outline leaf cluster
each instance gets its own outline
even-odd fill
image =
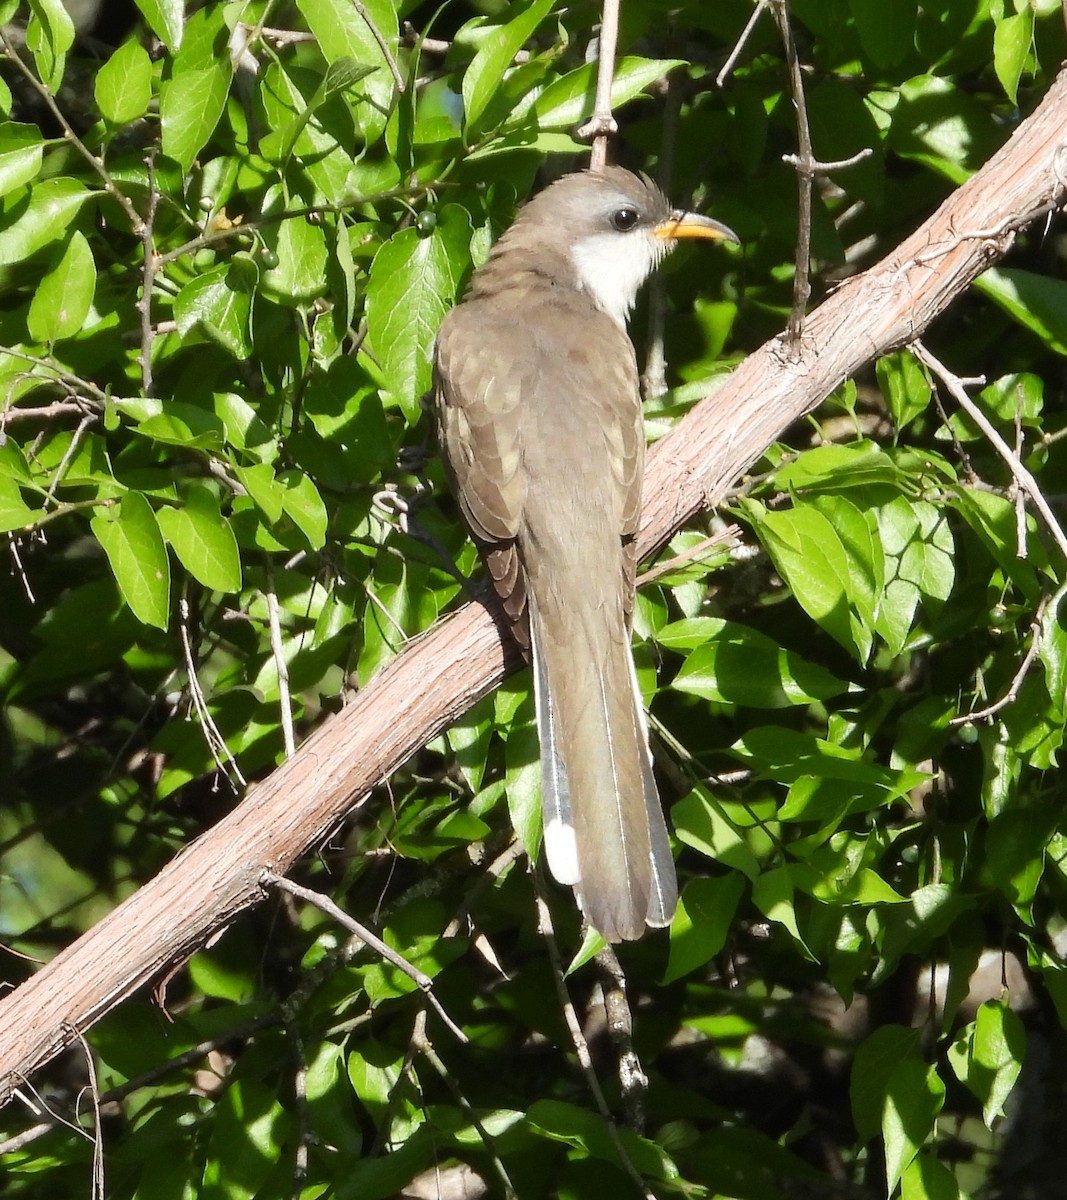
[[[1062,556],[979,431],[908,350],[873,363],[767,453],[726,506],[745,531],[735,550],[698,551],[718,523],[708,515],[677,535],[636,603],[635,647],[684,888],[673,928],[622,952],[647,1087],[644,1134],[621,1133],[631,1172],[568,1060],[569,1040],[525,871],[506,852],[510,829],[538,844],[537,754],[528,678],[512,679],[381,787],[306,869],[306,880],[376,927],[422,973],[471,1042],[460,1046],[430,1018],[410,977],[349,945],[322,914],[277,903],[243,920],[189,962],[158,999],[122,1005],[89,1034],[103,1089],[120,1089],[103,1125],[109,1195],[383,1198],[462,1163],[499,1196],[635,1195],[634,1170],[654,1193],[761,1200],[814,1194],[927,1200],[1055,1194],[1064,1073],[1034,1071],[1035,1054],[1063,1066],[1065,873],[1058,763],[1067,715]],[[141,884],[331,711],[457,599],[476,559],[445,490],[423,403],[436,327],[549,156],[554,170],[582,163],[571,131],[592,112],[594,5],[419,5],[405,0],[137,1],[138,25],[103,50],[77,33],[60,0],[4,1],[0,96],[0,519],[10,567],[0,581],[0,905],[5,943],[21,956],[49,957]],[[796,235],[795,110],[773,21],[759,22],[721,90],[713,81],[752,11],[746,0],[629,0],[613,90],[624,162],[669,173],[674,198],[709,208],[742,235],[740,255],[679,253],[665,271],[668,390],[648,405],[653,438],[788,317]],[[812,227],[815,293],[880,257],[989,156],[1042,91],[1065,43],[1056,3],[793,0],[815,154],[825,161],[872,153],[817,183]],[[926,342],[962,376],[985,376],[974,398],[1055,505],[1067,490],[1062,444],[1067,307],[1056,229],[1023,235],[1008,266],[989,271]],[[59,1129],[5,1157],[10,1196],[70,1195],[89,1186],[92,1145]],[[559,942],[584,964],[570,896],[554,899]],[[51,1106],[73,1110],[81,1060],[49,1077]],[[1024,1154],[1013,1102],[1040,1111],[1038,1149]],[[593,968],[578,964],[569,982],[584,1014]],[[593,1042],[610,1077],[611,1044]],[[11,955],[11,984],[29,968]]]

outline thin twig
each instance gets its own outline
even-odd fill
[[[36,603],[36,598],[28,579],[18,548],[18,542],[15,534],[11,532],[8,536],[8,549],[14,563],[16,573],[19,579],[28,602],[33,607]]]
[[[602,19],[598,38],[597,59],[598,63],[597,82],[593,113],[590,119],[576,130],[576,136],[582,140],[593,140],[590,156],[590,168],[594,170],[601,169],[607,164],[607,149],[609,137],[617,133],[618,127],[612,112],[611,99],[618,34],[620,0],[604,0]]]
[[[969,417],[978,427],[1009,468],[1018,485],[1025,493],[1041,516],[1062,554],[1067,558],[1067,537],[1044,497],[1035,478],[1008,445],[982,411],[971,399],[964,386],[964,380],[952,372],[931,353],[919,339],[911,343],[910,348],[920,362],[939,378]]]
[[[208,708],[197,674],[196,661],[189,632],[190,612],[187,598],[182,596],[179,603],[179,634],[191,698],[213,758],[221,773],[228,779],[227,764],[242,786],[247,786],[247,782],[229,749]]]
[[[737,40],[726,61],[716,77],[716,85],[721,88],[738,60],[753,32],[761,14],[770,7],[771,0],[759,0],[754,10]]]
[[[637,1185],[646,1200],[655,1200],[625,1148],[593,1067],[590,1051],[572,1002],[567,991],[562,963],[548,905],[539,892],[536,899],[539,929],[548,951],[554,981],[561,1009],[570,1034],[573,1048],[593,1099],[604,1121],[610,1138],[619,1157],[620,1164]]]
[[[328,896],[297,884],[268,869],[262,873],[261,881],[300,898],[320,909],[410,978],[422,992],[442,1020],[458,1040],[467,1044],[468,1038],[448,1015],[434,994],[432,978],[417,968],[367,928],[346,913]]]
[[[295,1021],[289,1019],[285,1024],[286,1038],[295,1061],[292,1090],[297,1122],[296,1138],[291,1185],[293,1200],[299,1200],[304,1193],[308,1176],[311,1141],[314,1137],[307,1097],[307,1084],[308,1066],[300,1031]]]
[[[354,196],[333,204],[323,204],[286,209],[254,217],[246,216],[227,228],[201,234],[174,249],[157,255],[155,261],[157,270],[189,254],[227,241],[231,238],[248,235],[258,230],[290,219],[316,217],[326,214],[339,214],[365,204],[374,204],[391,199],[405,199],[419,196],[451,186],[447,181],[434,181],[386,190],[366,196]]]
[[[95,425],[98,419],[96,415],[87,415],[82,418],[75,430],[70,442],[55,471],[46,494],[50,500],[54,500],[56,490],[61,482],[76,454],[80,444],[90,426]]]
[[[648,1088],[648,1081],[633,1045],[633,1019],[627,996],[625,975],[613,947],[607,946],[596,955],[595,960],[599,969],[607,1028],[618,1057],[618,1069],[623,1105],[628,1125],[638,1132],[643,1132],[645,1121],[645,1101]]]
[[[1031,642],[1006,692],[996,701],[981,709],[971,711],[949,720],[948,727],[957,727],[989,720],[1017,699],[1023,682],[1039,652],[1039,643],[1043,626],[1040,616],[1030,626]],[[1038,610],[1044,607],[1044,600]]]
[[[816,169],[807,114],[802,74],[792,33],[786,0],[771,0],[771,8],[781,35],[789,76],[789,83],[796,114],[799,155],[795,158],[798,180],[798,212],[793,301],[786,334],[787,342],[795,344],[800,339],[810,293],[810,264],[812,192]]]
[[[731,552],[735,547],[730,544],[738,542],[741,536],[740,526],[730,525],[724,529],[709,536],[682,552],[663,562],[655,564],[637,578],[636,585],[640,589],[666,574],[698,558],[713,547],[721,547]]]
[[[72,1029],[73,1038],[79,1043],[84,1053],[88,1078],[88,1088],[92,1101],[94,1114],[93,1133],[92,1193],[95,1200],[102,1200],[106,1193],[102,1130],[101,1125],[101,1108],[99,1088],[94,1057],[81,1030]]]
[[[153,293],[156,269],[156,259],[154,245],[154,224],[159,198],[154,169],[156,150],[154,146],[145,157],[148,183],[147,214],[141,231],[142,251],[142,294],[137,306],[140,317],[140,361],[143,395],[150,398],[153,393],[153,380],[151,358],[154,333],[151,317],[151,301]]]
[[[282,637],[279,605],[276,592],[272,589],[265,591],[269,628],[270,644],[278,676],[280,715],[285,757],[290,758],[296,753],[292,703],[289,682],[289,675]]]
[[[249,34],[249,44],[258,35],[274,43],[278,47],[286,45],[312,42],[316,39],[310,32],[290,30],[256,25],[244,21],[236,23]]]
[[[351,0],[352,4],[367,26],[380,49],[393,77],[397,90],[402,94],[405,90],[405,82],[395,59],[385,38],[370,16],[361,0]]]
[[[643,399],[648,400],[662,396],[667,390],[665,343],[666,283],[661,272],[654,272],[647,287],[648,323],[648,348],[641,380]],[[672,195],[672,180],[678,129],[683,99],[683,90],[677,77],[670,75],[667,80],[667,88],[664,100],[657,170],[657,181],[665,194]]]
[[[76,401],[57,401],[49,405],[33,408],[10,407],[4,410],[0,416],[0,427],[21,420],[51,420],[68,415],[84,415],[86,409],[82,404]],[[27,376],[31,378],[40,378],[33,376]]]
[[[100,1096],[100,1106],[115,1104],[142,1088],[147,1087],[199,1061],[226,1042],[246,1040],[262,1029],[274,1027],[283,1023],[283,1016],[277,1010],[258,1016],[241,1025],[201,1042],[185,1051],[152,1067],[143,1073],[112,1088]],[[49,1117],[0,1143],[0,1156],[18,1151],[60,1126],[64,1126],[84,1137],[89,1136],[86,1130],[54,1110],[44,1109]],[[43,1111],[35,1105],[35,1111]]]
[[[86,1129],[49,1106],[46,1100],[29,1079],[20,1078],[20,1086],[13,1089],[12,1095],[36,1116],[46,1115],[51,1120],[45,1125],[46,1131],[60,1125],[87,1140],[92,1141],[92,1136]],[[19,1139],[15,1138],[0,1145],[0,1152],[8,1152],[9,1147],[17,1149],[22,1147],[10,1145]],[[29,1092],[30,1097],[23,1093],[23,1087]]]
[[[8,57],[42,99],[62,129],[66,140],[70,142],[101,180],[105,191],[120,205],[131,223],[135,235],[141,236],[142,219],[130,200],[117,186],[107,170],[103,160],[92,152],[79,137],[56,102],[50,87],[40,80],[23,60],[10,39],[6,28],[0,27],[0,37]]]
[[[989,720],[1017,699],[1026,676],[1040,652],[1041,642],[1044,636],[1047,622],[1057,620],[1059,607],[1067,593],[1067,581],[1050,596],[1044,597],[1038,605],[1033,623],[1030,628],[1031,642],[1007,690],[999,699],[982,709],[972,711],[951,719],[948,723],[951,728]]]
[[[812,158],[808,165],[815,175],[827,174],[853,167],[869,158],[873,153],[873,147],[864,147],[846,159],[825,161]],[[782,156],[782,162],[800,168],[803,164],[799,155],[787,154]]]
[[[51,358],[34,355],[5,346],[0,354],[8,355],[36,366],[45,368],[53,372],[56,377],[55,381],[43,379],[42,382],[56,382],[61,381],[71,387],[76,393],[79,389],[89,393],[88,397],[77,396],[78,400],[84,401],[86,406],[92,407],[94,401],[99,404],[102,410],[108,399],[107,394],[90,381],[81,378],[66,370]],[[39,378],[31,375],[27,378]]]
[[[467,894],[462,905],[448,925],[442,935],[443,940],[457,936],[466,925],[468,915],[481,893],[507,872],[510,868],[524,853],[524,848],[518,838],[514,839],[485,869]],[[476,946],[482,954],[502,975],[506,977],[494,953],[485,941],[483,934],[475,938]]]
[[[472,1126],[478,1133],[507,1200],[516,1200],[518,1194],[490,1134],[458,1085],[455,1078],[437,1054],[430,1040],[423,1020],[419,1025],[414,1040],[416,1049],[433,1069],[452,1095],[458,1106]]]

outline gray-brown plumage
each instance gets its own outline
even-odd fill
[[[533,668],[541,762],[546,855],[554,877],[574,887],[587,921],[609,941],[638,938],[645,927],[669,924],[678,899],[673,859],[653,775],[646,726],[630,646],[644,447],[637,364],[624,324],[638,288],[677,236],[736,237],[710,219],[673,211],[650,180],[611,167],[563,177],[528,203],[474,276],[463,302],[446,317],[436,341],[435,383],[443,447],[459,503]]]

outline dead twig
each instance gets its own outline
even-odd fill
[[[570,1035],[573,1048],[588,1088],[601,1115],[622,1167],[638,1187],[645,1200],[655,1200],[654,1194],[649,1190],[626,1150],[596,1074],[587,1042],[566,987],[565,976],[549,908],[543,896],[539,892],[537,898],[538,926],[548,952],[559,1003]]]
[[[597,55],[598,69],[594,108],[591,118],[576,131],[576,136],[583,141],[592,139],[592,147],[590,155],[590,170],[602,169],[607,163],[607,150],[609,138],[619,131],[612,111],[611,94],[614,76],[618,31],[620,0],[604,0],[601,25],[597,42]]]
[[[920,340],[916,338],[909,347],[920,362],[938,377],[970,419],[974,422],[1008,467],[1017,483],[1041,517],[1065,559],[1067,559],[1067,537],[1047,502],[1035,478],[1001,436],[980,408],[971,399],[964,384],[984,385],[985,379],[963,379],[952,372],[931,353]]]
[[[261,876],[262,882],[287,892],[310,903],[331,917],[412,980],[425,996],[427,1000],[444,1023],[459,1041],[466,1043],[468,1038],[449,1016],[434,995],[432,978],[417,968],[365,926],[353,919],[327,896],[297,884],[269,870],[265,870]]]

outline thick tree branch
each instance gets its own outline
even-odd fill
[[[200,946],[244,909],[264,899],[264,870],[284,873],[380,780],[500,682],[508,668],[504,644],[487,610],[470,603],[405,648],[339,716],[329,721],[225,819],[183,852],[156,877],[0,1004],[0,1099],[131,992]],[[693,513],[714,503],[781,431],[872,358],[914,340],[988,264],[1009,249],[1016,231],[1063,200],[1067,173],[1067,77],[1064,73],[1006,146],[893,253],[871,270],[848,281],[806,320],[803,337],[792,345],[777,337],[745,360],[715,394],[698,406],[656,447],[649,461],[641,551],[646,554],[663,544]]]

